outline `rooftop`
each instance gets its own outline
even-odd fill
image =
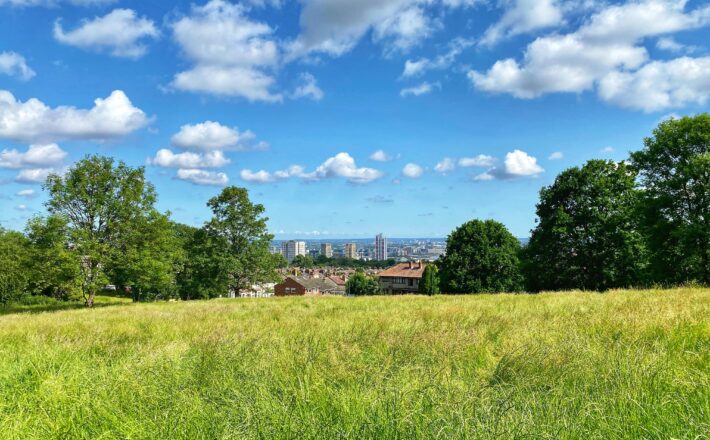
[[[421,278],[423,274],[426,264],[419,262],[408,262],[406,263],[401,263],[387,269],[377,274],[380,277],[393,277],[416,278]]]

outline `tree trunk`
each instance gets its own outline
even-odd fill
[[[94,306],[95,293],[92,288],[85,297],[85,305],[90,308]]]

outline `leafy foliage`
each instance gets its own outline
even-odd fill
[[[436,294],[440,292],[439,286],[440,280],[439,282],[438,267],[434,264],[428,264],[425,268],[423,272],[422,277],[419,284],[419,293],[431,295]]]
[[[700,282],[710,285],[710,114],[705,113],[693,117],[665,120],[655,129],[652,136],[644,139],[644,149],[631,154],[631,161],[639,171],[641,187],[645,190],[641,207],[641,216],[651,255],[653,281],[667,283]]]
[[[639,191],[635,189],[635,171],[628,165],[611,161],[590,160],[582,168],[574,167],[563,171],[551,186],[542,189],[537,207],[538,223],[525,250],[525,271],[529,289],[534,291],[575,289],[594,290],[634,286],[643,283],[646,264],[645,246],[634,213],[639,197]]]
[[[309,256],[297,255],[293,260],[291,263],[292,268],[293,267],[304,268],[310,268],[314,267],[314,263],[313,259]]]
[[[518,255],[520,251],[520,243],[501,223],[491,220],[474,220],[463,224],[451,233],[447,239],[447,246],[446,255],[440,259],[440,268],[441,290],[446,293],[472,293],[517,291],[522,288],[522,277],[520,273],[520,264]]]
[[[375,278],[365,275],[365,273],[360,270],[358,270],[350,277],[346,283],[346,294],[358,296],[367,295],[374,295],[379,294],[381,290],[378,282]]]
[[[29,257],[27,239],[20,233],[12,231],[6,231],[0,228],[0,305],[4,305],[11,301],[16,300],[23,296],[26,292],[29,274],[26,269]]]

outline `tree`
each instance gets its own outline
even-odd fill
[[[438,268],[434,263],[426,265],[422,275],[422,278],[419,284],[419,293],[431,295],[439,293],[439,281]]]
[[[293,260],[291,263],[292,268],[293,267],[304,268],[310,268],[314,267],[314,263],[313,259],[309,256],[297,255]]]
[[[194,238],[193,249],[197,255],[190,255],[192,271],[197,277],[195,284],[199,295],[218,296],[229,293],[238,294],[240,290],[250,288],[253,284],[279,281],[275,268],[280,264],[280,256],[269,253],[273,236],[267,232],[267,218],[263,216],[265,209],[262,204],[253,204],[249,199],[247,189],[228,186],[216,197],[209,200],[208,205],[213,213],[213,217]]]
[[[20,233],[12,231],[6,231],[0,227],[0,305],[5,305],[11,301],[16,300],[26,294],[27,289],[27,285],[30,275],[27,269],[28,257],[28,243],[26,238]]]
[[[446,253],[440,260],[439,266],[440,270],[441,290],[447,293],[473,293],[515,291],[520,290],[522,286],[519,257],[520,243],[501,223],[491,220],[475,220],[465,223],[452,232],[447,239],[447,246]]]
[[[710,115],[705,113],[696,116],[662,121],[649,137],[644,139],[644,148],[631,154],[631,163],[638,169],[643,193],[641,216],[651,255],[652,278],[658,282],[680,283],[693,281],[710,284]]]
[[[376,295],[380,293],[380,287],[378,281],[373,278],[368,276],[361,270],[357,270],[348,280],[346,283],[346,293],[349,295],[354,295],[358,296],[363,295]]]
[[[49,192],[49,199],[46,204],[50,213],[65,217],[68,221],[71,243],[81,260],[82,292],[86,306],[93,306],[95,295],[108,280],[107,272],[111,267],[112,262],[111,258],[116,256],[115,250],[120,248],[130,235],[140,228],[145,217],[153,208],[156,198],[153,186],[145,180],[144,168],[133,168],[120,161],[116,165],[113,159],[99,156],[89,156],[74,165],[64,176],[53,174],[48,177],[45,187]]]
[[[574,289],[593,290],[635,286],[643,283],[647,259],[643,237],[639,231],[634,211],[639,199],[639,193],[635,188],[636,173],[633,168],[622,162],[590,160],[582,167],[569,168],[558,175],[553,184],[541,190],[537,211],[538,223],[524,252],[526,278],[529,289],[534,291]]]
[[[46,217],[33,217],[28,223],[26,230],[30,245],[30,259],[29,264],[31,275],[29,286],[31,292],[65,300],[80,291],[81,283],[81,260],[76,252],[72,251],[69,234],[68,219],[57,215],[51,215]]]

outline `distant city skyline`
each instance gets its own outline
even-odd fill
[[[212,216],[205,203],[227,185],[247,187],[251,199],[265,206],[270,231],[280,238],[339,237],[444,237],[459,225],[474,218],[500,220],[516,237],[527,237],[535,224],[535,207],[541,187],[551,184],[559,172],[593,158],[625,160],[662,119],[708,111],[710,66],[710,6],[699,0],[528,1],[420,0],[344,1],[179,0],[174,2],[59,0],[0,0],[0,227],[22,230],[31,216],[46,213],[41,183],[51,171],[60,173],[88,154],[107,155],[144,170],[158,193],[157,207],[181,223],[200,226]]]

